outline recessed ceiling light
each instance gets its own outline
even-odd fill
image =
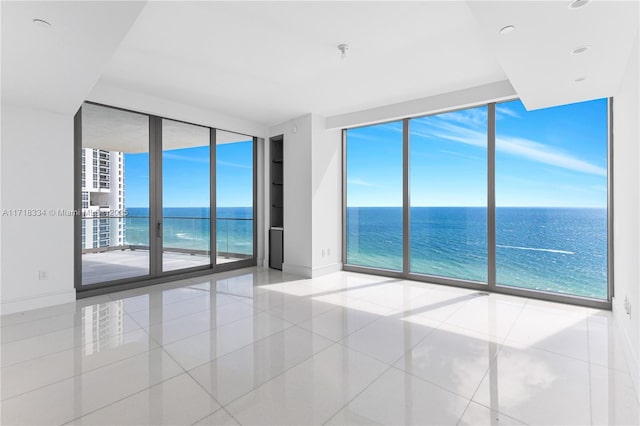
[[[586,80],[586,77],[580,77],[578,78],[577,78],[573,81],[577,83],[578,83],[582,82]]]
[[[571,9],[577,9],[582,7],[586,5],[591,1],[589,0],[573,0],[569,5],[568,7]]]
[[[506,34],[512,32],[515,28],[515,26],[513,25],[508,25],[503,27],[499,30],[500,34]]]
[[[584,45],[576,48],[571,51],[571,54],[576,55],[584,53],[590,49],[592,47],[588,45]]]
[[[42,28],[51,28],[51,23],[43,19],[35,18],[34,17],[33,22],[34,24]]]

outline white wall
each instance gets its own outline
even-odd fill
[[[341,132],[337,130],[325,130],[325,117],[309,114],[273,127],[269,131],[270,136],[284,135],[284,258],[283,271],[309,277],[341,270],[341,246]],[[268,209],[270,200],[264,203]]]
[[[312,276],[338,271],[342,269],[342,157],[342,142],[340,130],[326,130],[326,121],[324,117],[314,115],[312,119],[312,186],[311,190],[312,206]]]
[[[3,286],[2,281],[2,234],[3,231],[2,208],[4,206],[3,202],[2,193],[2,181],[3,183],[2,174],[2,161],[3,157],[2,152],[2,144],[3,134],[2,136],[3,109],[1,102],[0,103],[0,316],[2,313],[2,290]],[[1,14],[1,8],[0,11]],[[1,69],[0,72],[1,75]]]
[[[2,194],[1,207],[4,214],[1,225],[1,308],[3,314],[76,300],[73,281],[74,253],[73,217],[51,214],[51,210],[73,209],[73,116],[2,104],[1,156]],[[14,216],[9,213],[13,209],[44,209],[47,216]],[[49,279],[39,280],[39,270],[47,271]]]
[[[312,265],[311,243],[312,239],[312,215],[311,178],[312,156],[311,158],[312,118],[311,114],[308,114],[273,127],[269,131],[270,136],[283,135],[283,163],[284,210],[283,214],[284,258],[283,271],[304,276],[310,276]],[[270,204],[266,203],[266,209]]]
[[[613,309],[614,315],[626,339],[636,392],[640,395],[640,223],[640,172],[640,133],[638,120],[640,116],[639,99],[640,90],[639,83],[639,55],[640,45],[636,34],[635,45],[623,80],[618,92],[614,97],[614,146],[614,265],[615,297],[613,301]],[[630,316],[625,313],[624,302],[627,296],[632,305]]]

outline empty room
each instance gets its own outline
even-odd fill
[[[445,1],[1,1],[0,272],[0,422],[4,425],[640,425],[640,2],[635,0]]]

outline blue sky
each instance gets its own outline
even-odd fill
[[[606,207],[607,165],[607,102],[605,99],[527,112],[520,100],[498,104],[496,109],[496,206],[601,207]],[[487,149],[486,144],[487,106],[410,120],[410,169],[411,187],[410,194],[412,206],[486,206]],[[402,122],[394,122],[347,131],[347,186],[349,206],[402,206]]]
[[[163,207],[203,207],[209,205],[209,146],[197,147],[163,151]],[[217,183],[217,207],[249,207],[253,204],[252,179],[252,141],[217,145],[216,151]],[[136,207],[148,207],[149,187],[148,153],[132,154],[128,152],[125,156],[125,204],[127,208]]]

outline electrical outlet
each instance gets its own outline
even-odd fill
[[[39,273],[39,280],[47,280],[48,278],[48,272],[45,270],[40,270]]]
[[[328,256],[332,255],[331,254],[331,252],[330,248],[328,248],[326,249],[327,255]]]
[[[322,257],[325,257],[326,256],[326,252],[324,248],[321,250]]]
[[[628,298],[626,295],[624,303],[625,310],[628,316],[631,316],[631,304]]]

